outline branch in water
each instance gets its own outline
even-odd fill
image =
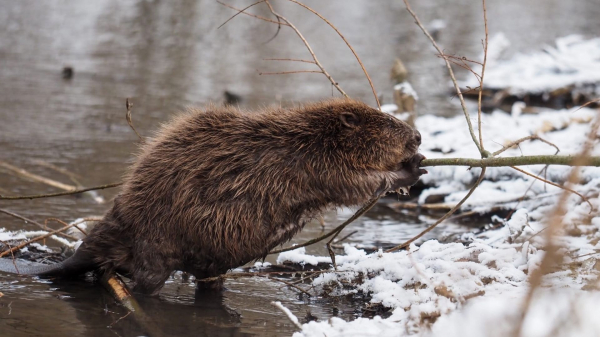
[[[83,193],[88,191],[97,190],[116,187],[120,186],[124,183],[120,182],[116,182],[118,183],[114,183],[98,186],[86,188],[64,192],[53,193],[49,194],[31,195],[23,196],[0,196],[0,200],[14,200],[33,199],[53,197]]]

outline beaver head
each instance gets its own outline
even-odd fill
[[[389,114],[377,110],[361,102],[349,99],[336,99],[303,106],[297,110],[302,116],[298,124],[304,126],[303,134],[310,139],[306,141],[313,146],[314,150],[329,156],[329,162],[351,169],[383,171],[395,171],[400,169],[403,163],[416,155],[421,142],[421,134],[406,123]]]

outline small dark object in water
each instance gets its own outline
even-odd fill
[[[63,68],[62,73],[62,78],[67,80],[72,79],[72,78],[74,75],[74,71],[72,67],[68,66],[67,66]]]
[[[310,221],[328,207],[362,205],[375,195],[414,185],[426,171],[418,167],[423,155],[417,153],[422,136],[405,123],[360,102],[348,99],[335,99],[290,109],[272,108],[251,112],[243,112],[231,106],[221,107],[210,106],[204,110],[190,110],[163,126],[154,138],[146,141],[126,178],[122,190],[105,216],[90,232],[74,255],[61,263],[39,267],[19,266],[20,273],[44,276],[71,276],[94,270],[120,273],[131,278],[136,292],[156,294],[174,270],[186,271],[199,279],[220,275],[228,270],[265,257],[275,247],[288,241]],[[0,259],[0,270],[15,272],[11,259]]]
[[[227,105],[237,105],[242,102],[242,98],[240,95],[233,93],[229,91],[225,91],[224,93],[225,103]]]

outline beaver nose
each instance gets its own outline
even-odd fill
[[[415,134],[414,136],[417,143],[419,146],[421,143],[421,135],[419,131],[417,130],[415,130]]]

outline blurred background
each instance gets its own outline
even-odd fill
[[[125,97],[131,98],[134,124],[142,136],[150,136],[159,124],[189,106],[202,106],[211,102],[221,105],[227,97],[246,109],[271,105],[290,105],[340,95],[321,74],[262,75],[258,73],[317,69],[305,64],[263,60],[267,58],[310,58],[305,46],[289,28],[283,26],[275,39],[267,43],[277,31],[277,25],[243,15],[238,16],[221,28],[216,28],[237,12],[212,0],[155,1],[147,0],[18,0],[0,0],[0,160],[55,180],[64,180],[65,176],[38,163],[48,163],[67,169],[76,175],[84,187],[119,181],[137,149],[137,138],[125,121]],[[371,1],[365,0],[304,1],[331,21],[345,36],[362,59],[384,104],[392,102],[391,68],[395,59],[400,58],[408,69],[409,79],[419,96],[416,109],[419,114],[455,115],[460,110],[457,99],[452,99],[449,79],[444,65],[405,9],[402,0]],[[490,37],[502,31],[511,43],[505,53],[527,52],[553,43],[559,37],[576,33],[590,38],[600,30],[600,7],[597,0],[488,1],[488,14]],[[321,19],[294,4],[273,0],[274,7],[300,29],[327,70],[350,96],[375,105],[369,86],[359,66],[343,41]],[[417,0],[412,5],[424,24],[434,31],[445,52],[477,59],[482,53],[483,23],[481,3],[467,0],[446,1]],[[85,196],[13,202],[0,201],[0,206],[38,220],[54,216],[66,220],[104,213],[117,189],[98,191],[108,202],[100,204]],[[56,192],[54,188],[28,181],[0,169],[0,195],[20,195]],[[244,333],[253,333],[259,320],[268,331],[289,332],[293,330],[285,318],[267,319],[259,309],[257,320],[240,322]],[[24,228],[21,221],[0,215],[0,226],[9,229]],[[249,11],[258,15],[272,17],[262,3]],[[248,1],[227,1],[230,5],[242,8],[252,3]],[[247,314],[252,311],[252,301],[245,299]],[[459,72],[459,77],[466,78],[467,72]]]

